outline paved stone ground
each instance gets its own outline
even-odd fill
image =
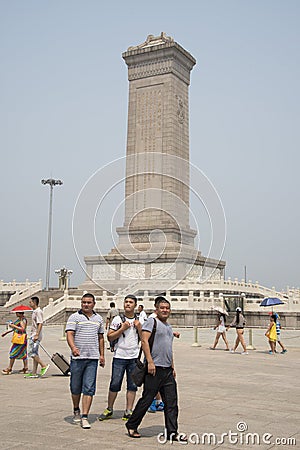
[[[216,351],[208,350],[215,337],[215,331],[199,328],[199,347],[193,347],[194,333],[192,329],[181,329],[181,338],[174,341],[175,357],[178,384],[180,413],[179,418],[180,431],[186,433],[194,444],[189,441],[188,448],[220,449],[224,450],[241,449],[300,448],[299,418],[300,404],[299,374],[300,370],[300,330],[290,331],[283,330],[282,338],[289,351],[284,355],[268,356],[268,346],[263,330],[257,329],[253,332],[253,342],[256,348],[244,356],[225,352],[221,341]],[[109,380],[112,354],[106,351],[107,364],[104,369],[99,368],[97,392],[90,414],[91,430],[85,430],[71,423],[72,413],[68,377],[61,376],[59,370],[52,364],[46,376],[38,379],[25,379],[17,372],[21,367],[21,362],[17,361],[13,375],[0,376],[1,407],[0,412],[1,430],[0,449],[7,449],[38,449],[68,449],[115,448],[119,450],[136,448],[151,449],[183,445],[178,443],[164,445],[157,440],[157,435],[163,431],[163,413],[147,414],[140,428],[142,439],[131,439],[126,435],[124,423],[121,419],[124,407],[124,388],[116,400],[114,418],[101,423],[96,419],[106,406],[107,392]],[[58,351],[67,356],[69,352],[66,342],[62,340],[62,326],[49,326],[44,328],[44,344],[51,353]],[[5,369],[10,344],[8,336],[0,340],[0,367]],[[257,433],[255,445],[243,443],[248,433]],[[224,443],[220,443],[222,434],[231,431],[237,434],[238,443],[234,443],[235,436],[224,438]],[[229,343],[234,343],[235,329],[228,332]],[[270,444],[263,442],[263,436],[266,432],[272,435],[269,439]],[[215,433],[215,443],[213,435],[203,443],[204,433]],[[275,439],[281,439],[281,445],[275,443]],[[48,357],[40,351],[44,361]],[[241,430],[247,426],[247,432]]]

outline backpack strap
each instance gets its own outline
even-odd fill
[[[126,320],[126,318],[124,314],[122,313],[120,313],[119,316],[120,317],[122,322],[124,323]],[[122,334],[125,339],[125,335],[123,331]],[[121,328],[121,325],[120,326]]]
[[[127,319],[124,313],[122,313],[118,314],[118,315],[123,323],[127,320]],[[138,318],[137,314],[134,314],[134,319],[137,320],[138,320]],[[125,335],[126,334],[122,333],[123,337],[125,337]],[[137,333],[139,332],[136,329]]]
[[[148,344],[149,342],[150,352],[152,349],[153,344],[156,331],[157,326],[157,322],[156,318],[154,318],[154,322],[153,327],[150,338],[149,339]]]
[[[154,318],[154,322],[152,330],[151,335],[148,342],[149,344],[150,352],[151,352],[153,344],[156,331],[157,326],[157,322],[156,318]],[[141,355],[143,351],[141,345],[138,357],[139,360],[141,357]]]

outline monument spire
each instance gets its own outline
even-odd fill
[[[145,251],[150,248],[149,235],[153,230],[158,229],[163,233],[166,244],[165,251],[179,251],[181,245],[189,245],[193,247],[193,241],[196,234],[189,226],[189,97],[190,72],[197,61],[170,37],[163,32],[158,36],[149,35],[144,43],[131,47],[122,55],[128,67],[129,91],[128,124],[126,160],[125,215],[124,227],[117,229],[120,239],[118,249],[124,254],[129,254],[138,250]],[[152,233],[152,243],[155,243],[155,237]]]

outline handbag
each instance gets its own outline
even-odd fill
[[[137,387],[141,387],[145,380],[146,375],[148,371],[148,366],[147,361],[143,362],[140,360],[143,351],[141,346],[135,367],[131,373],[131,377],[134,383]],[[154,317],[154,323],[151,335],[149,339],[149,343],[150,351],[151,351],[153,343],[156,330],[156,320]]]
[[[14,330],[11,342],[14,344],[23,345],[25,342],[25,338],[26,334],[24,333],[19,333],[15,331]]]
[[[136,365],[132,372],[131,373],[131,377],[134,383],[137,387],[141,387],[145,380],[145,377],[147,373],[148,367],[147,362],[142,362],[139,357],[137,360]]]

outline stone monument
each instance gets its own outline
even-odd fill
[[[129,92],[125,193],[125,216],[123,226],[116,229],[120,240],[107,256],[86,256],[85,260],[88,279],[84,284],[84,288],[101,288],[114,292],[118,289],[138,289],[139,285],[145,287],[146,282],[150,290],[162,291],[171,288],[184,279],[198,280],[202,275],[204,270],[214,272],[214,278],[223,278],[225,262],[203,257],[194,246],[195,231],[189,227],[189,96],[190,73],[197,60],[164,32],[158,38],[150,34],[144,43],[130,48],[122,55],[128,67]]]

